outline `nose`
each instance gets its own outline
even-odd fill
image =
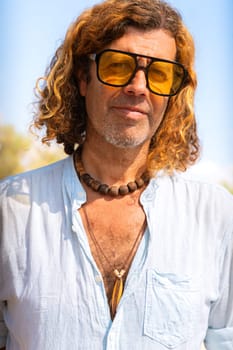
[[[137,96],[146,94],[148,90],[147,87],[146,75],[145,74],[144,69],[138,69],[135,74],[128,84],[123,88],[125,93],[128,94]]]

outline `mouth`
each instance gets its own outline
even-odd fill
[[[113,106],[113,108],[117,113],[125,116],[126,117],[136,119],[143,117],[144,117],[149,114],[148,113],[146,110],[136,106],[122,105],[120,106]]]

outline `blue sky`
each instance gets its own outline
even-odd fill
[[[92,5],[98,1],[91,0],[86,1],[70,0],[42,0],[38,1],[24,0],[0,0],[0,57],[1,62],[0,67],[1,82],[0,87],[0,122],[13,124],[21,132],[27,133],[28,125],[32,117],[30,104],[34,101],[33,91],[36,79],[43,74],[55,50],[62,40],[69,25],[83,9]],[[198,76],[198,87],[195,104],[199,133],[202,145],[202,159],[222,165],[233,164],[233,117],[231,108],[232,102],[232,91],[233,67],[232,63],[233,51],[233,27],[231,21],[233,10],[233,0],[227,0],[194,0],[170,0],[169,2],[180,11],[186,24],[193,35],[196,45],[196,68]]]

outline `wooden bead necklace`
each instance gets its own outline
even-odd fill
[[[148,171],[145,171],[142,175],[142,176],[130,182],[126,185],[122,185],[118,187],[116,186],[110,186],[106,184],[103,184],[99,181],[93,178],[90,174],[85,171],[81,158],[81,153],[82,152],[78,151],[75,154],[75,163],[77,172],[80,179],[81,180],[90,188],[94,191],[99,193],[103,195],[109,195],[113,197],[122,196],[127,195],[125,194],[131,193],[142,187],[149,182],[150,177],[149,176]]]

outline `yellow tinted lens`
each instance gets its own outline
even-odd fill
[[[98,71],[99,77],[102,82],[116,86],[122,86],[126,84],[130,79],[134,71],[135,67],[135,62],[133,58],[127,54],[109,51],[105,51],[101,56],[99,62],[99,67]]]
[[[183,80],[184,72],[182,67],[174,63],[170,62],[155,61],[151,65],[149,69],[148,76],[148,81],[150,89],[154,92],[167,95],[176,93],[180,87]]]

